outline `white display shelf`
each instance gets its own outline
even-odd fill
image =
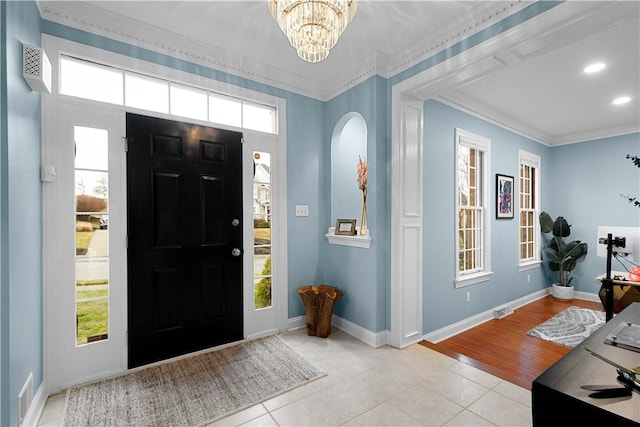
[[[369,248],[372,240],[370,230],[366,229],[364,235],[357,235],[353,236],[345,235],[335,235],[335,227],[330,227],[327,234],[325,234],[330,244],[348,246],[362,248]]]

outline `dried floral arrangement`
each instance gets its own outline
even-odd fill
[[[362,235],[366,229],[366,215],[367,189],[368,181],[367,183],[368,168],[366,160],[359,156],[359,158],[356,169],[357,175],[357,181],[359,189],[362,191],[362,204],[360,226],[360,235]]]

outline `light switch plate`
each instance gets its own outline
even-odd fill
[[[309,206],[307,205],[296,205],[295,211],[295,215],[299,217],[308,217],[309,215]]]

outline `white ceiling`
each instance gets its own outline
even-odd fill
[[[43,18],[186,59],[281,88],[320,99],[328,99],[374,74],[390,77],[528,6],[532,2],[508,1],[390,1],[360,0],[356,15],[326,60],[313,65],[300,60],[269,13],[266,1],[38,1]],[[442,98],[454,105],[472,106],[471,110],[484,117],[509,126],[544,143],[551,145],[640,130],[640,1],[594,2],[583,8],[580,16],[563,20],[563,26],[528,39],[527,44],[510,46],[494,58],[501,66],[458,87],[443,89]],[[595,60],[606,62],[607,68],[597,75],[585,76],[581,69]],[[610,105],[613,98],[621,95],[631,96],[631,102],[623,106]]]

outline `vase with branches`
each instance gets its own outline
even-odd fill
[[[368,168],[366,160],[359,156],[356,170],[357,174],[357,180],[358,186],[361,191],[362,195],[361,202],[361,208],[360,229],[359,234],[364,235],[366,231],[367,221],[367,213],[366,209],[367,201],[367,191],[368,181],[367,183]]]

